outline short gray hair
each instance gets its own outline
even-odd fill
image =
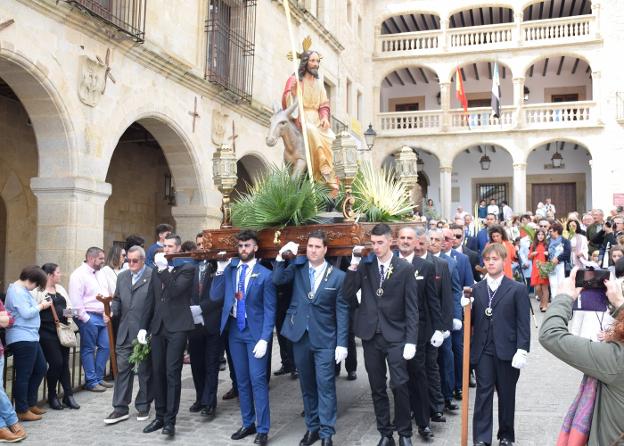
[[[145,251],[141,246],[135,245],[128,249],[127,255],[128,254],[138,252],[141,259],[145,259],[146,255]]]

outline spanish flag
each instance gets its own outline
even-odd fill
[[[460,68],[457,65],[456,69],[456,73],[455,77],[456,81],[456,96],[462,107],[465,113],[467,113],[468,103],[464,90],[463,81]]]

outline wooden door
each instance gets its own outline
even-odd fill
[[[556,218],[566,218],[569,212],[576,211],[577,209],[576,192],[576,183],[547,183],[545,184],[532,184],[532,211],[534,212],[537,207],[538,202],[544,203],[546,198],[550,197],[556,209]]]

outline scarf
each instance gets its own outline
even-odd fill
[[[550,241],[548,248],[548,257],[550,261],[557,257],[561,254],[563,253],[562,236],[559,236],[558,238]]]
[[[594,407],[596,399],[598,381],[594,378],[587,375],[583,375],[579,390],[565,417],[556,445],[557,446],[584,446],[587,444],[591,427]]]

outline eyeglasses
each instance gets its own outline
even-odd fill
[[[444,240],[448,242],[454,241],[453,240],[453,238],[451,237],[445,237]]]
[[[463,235],[461,234],[455,234],[455,238],[458,239],[462,239],[463,237]]]
[[[131,264],[136,264],[140,263],[143,259],[127,259],[128,263]]]

